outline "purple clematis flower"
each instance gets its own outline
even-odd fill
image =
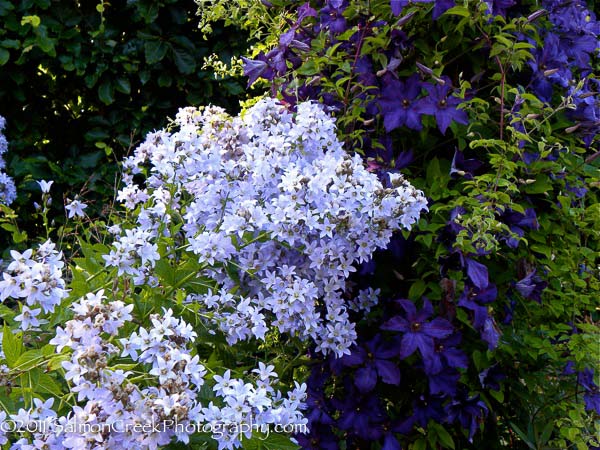
[[[337,423],[340,429],[349,431],[356,434],[361,438],[370,440],[376,437],[376,425],[384,421],[386,416],[381,406],[380,399],[376,396],[362,397],[357,394],[352,395],[352,389],[346,389],[348,394],[344,400],[334,400],[335,406],[340,410],[341,414]]]
[[[421,395],[420,397],[413,402],[413,420],[422,427],[426,427],[430,419],[440,423],[444,422],[445,416],[442,406],[442,399],[437,397]]]
[[[469,442],[473,443],[473,437],[477,429],[478,422],[484,418],[488,414],[488,409],[484,402],[476,395],[468,397],[466,391],[460,398],[456,398],[444,407],[449,421],[450,422],[458,421],[464,429],[469,429]]]
[[[501,387],[500,382],[505,379],[506,379],[506,375],[500,371],[499,366],[496,364],[485,369],[479,373],[479,380],[482,387],[488,389],[499,391]]]
[[[450,173],[451,176],[461,176],[469,180],[473,178],[474,174],[483,164],[482,162],[476,159],[465,159],[462,151],[456,150],[452,161]]]
[[[333,33],[341,33],[347,30],[347,23],[343,13],[349,4],[344,0],[327,0],[325,6],[320,11],[320,23],[321,29],[327,29]]]
[[[488,273],[487,267],[471,258],[466,258],[465,261],[466,265],[466,269],[467,275],[473,284],[478,288],[482,290],[486,288],[489,284]]]
[[[355,373],[354,384],[362,394],[373,390],[379,377],[385,383],[395,385],[400,384],[400,371],[397,365],[389,360],[397,355],[397,343],[390,341],[384,341],[381,335],[377,334],[374,338],[364,344],[364,346],[356,347],[352,350],[351,354],[343,357],[343,361],[345,365],[363,365]]]
[[[547,287],[548,283],[540,278],[536,273],[535,269],[528,273],[525,277],[514,284],[515,289],[525,298],[541,303],[541,295],[544,289]]]
[[[444,85],[439,85],[424,84],[425,89],[429,92],[429,96],[425,98],[420,108],[420,112],[430,115],[433,115],[436,119],[440,133],[445,134],[452,121],[466,125],[468,124],[468,117],[465,111],[457,109],[455,107],[462,103],[461,99],[450,95],[450,81],[446,76]]]
[[[594,381],[594,370],[590,368],[587,368],[583,371],[578,373],[577,379],[579,384],[584,388],[585,392],[584,396],[585,408],[588,411],[594,411],[598,414],[600,414],[600,392],[598,387]]]
[[[257,56],[256,59],[251,59],[244,57],[242,57],[244,64],[243,68],[245,76],[249,77],[248,86],[250,86],[260,77],[271,80],[275,77],[275,72],[264,52],[261,51]]]
[[[456,347],[461,341],[461,337],[460,333],[455,333],[444,339],[435,339],[434,352],[430,353],[427,358],[424,358],[424,362],[425,372],[429,375],[437,374],[447,367],[456,368],[468,368],[468,359],[465,353]]]
[[[455,6],[455,0],[436,0],[432,14],[432,19],[436,20],[445,12],[449,9]]]
[[[431,358],[434,351],[434,338],[442,339],[450,335],[454,330],[451,324],[445,319],[437,317],[429,322],[425,322],[433,315],[433,308],[430,300],[425,300],[423,307],[418,313],[416,307],[412,301],[405,299],[401,299],[396,302],[403,308],[406,313],[406,317],[399,315],[392,318],[383,324],[381,329],[386,330],[403,332],[400,348],[399,356],[403,359],[413,354],[418,347],[423,358]]]
[[[491,283],[487,285],[485,289],[480,289],[475,286],[470,286],[467,282],[465,289],[458,302],[458,305],[473,312],[473,326],[480,331],[482,339],[486,341],[490,349],[496,348],[501,334],[495,322],[494,318],[490,316],[486,304],[495,300],[497,296],[497,289],[495,285]]]
[[[452,396],[456,395],[459,380],[461,375],[456,369],[447,369],[437,374],[429,375],[428,377],[430,394],[434,395],[439,394],[448,396]]]
[[[382,93],[379,103],[384,119],[384,126],[387,132],[402,126],[415,130],[422,130],[422,125],[421,120],[423,101],[417,98],[420,94],[422,85],[417,74],[413,74],[403,82],[390,77],[388,78]]]

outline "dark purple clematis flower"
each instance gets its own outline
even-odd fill
[[[506,11],[517,3],[513,0],[486,0],[485,2],[488,7],[488,12],[495,16],[497,15],[506,16]]]
[[[403,332],[400,348],[399,356],[403,359],[411,355],[418,348],[423,358],[429,358],[434,351],[434,338],[442,339],[450,335],[454,330],[451,324],[446,320],[436,316],[431,322],[426,322],[433,314],[433,308],[429,300],[425,300],[423,308],[418,312],[415,305],[412,301],[405,299],[401,299],[396,302],[403,308],[406,313],[406,317],[399,315],[392,318],[383,324],[381,329],[386,330]]]
[[[468,368],[468,359],[465,353],[461,350],[457,348],[461,341],[461,337],[460,333],[455,333],[444,339],[435,339],[434,352],[430,353],[427,358],[424,358],[424,362],[425,372],[429,375],[437,374],[447,367],[456,368]]]
[[[465,159],[462,151],[456,150],[453,158],[451,166],[450,175],[454,177],[459,176],[463,177],[466,179],[472,179],[475,172],[481,167],[483,163],[476,159]]]
[[[501,334],[495,322],[494,318],[490,316],[486,304],[495,300],[497,296],[497,288],[492,282],[484,289],[480,289],[474,286],[470,286],[467,282],[465,288],[458,302],[458,305],[473,312],[473,326],[480,331],[482,339],[488,343],[488,347],[492,349],[496,347],[498,343],[500,335]]]
[[[428,396],[422,395],[413,402],[413,420],[422,427],[426,427],[430,419],[431,419],[439,423],[443,422],[445,418],[441,399],[433,396]]]
[[[548,283],[540,278],[536,273],[535,269],[528,273],[525,277],[514,284],[515,289],[525,298],[541,303],[541,295],[544,289],[547,287]]]
[[[311,6],[309,2],[308,2],[304,4],[298,9],[298,17],[296,23],[298,25],[302,23],[307,17],[317,17],[317,11],[313,8]]]
[[[520,213],[509,208],[500,216],[500,220],[510,226],[526,227],[535,230],[539,229],[539,225],[536,214],[534,209],[530,208],[525,209],[525,213]]]
[[[430,394],[434,395],[439,394],[447,396],[452,396],[456,395],[460,374],[457,370],[448,368],[438,374],[428,375]]]
[[[496,391],[500,390],[500,382],[506,378],[505,374],[501,372],[497,364],[485,369],[479,373],[479,380],[482,387],[488,389],[496,390]]]
[[[245,76],[249,77],[248,86],[250,86],[260,77],[264,78],[268,80],[272,80],[275,76],[275,72],[270,65],[268,60],[263,52],[260,52],[258,56],[254,60],[244,57],[242,57],[244,64],[243,68]]]
[[[469,397],[465,391],[459,398],[454,399],[444,407],[448,418],[449,423],[458,421],[463,428],[469,430],[469,442],[473,443],[473,437],[477,429],[477,423],[487,415],[488,409],[484,402],[476,395]]]
[[[432,13],[432,17],[435,21],[436,20],[445,12],[449,9],[455,6],[455,0],[436,0],[434,8]]]
[[[480,263],[469,257],[465,258],[466,265],[466,269],[467,275],[471,281],[475,286],[481,290],[485,289],[488,285],[488,271],[486,266]]]
[[[568,191],[574,193],[575,197],[579,199],[585,197],[588,191],[588,189],[582,186],[571,186],[567,181],[565,186]]]
[[[374,338],[364,344],[364,346],[358,346],[353,348],[351,354],[347,355],[342,358],[345,365],[363,365],[355,371],[354,384],[362,394],[373,390],[379,377],[386,384],[398,385],[400,382],[400,371],[397,365],[388,360],[398,355],[397,342],[389,341],[384,341],[381,335],[377,334]]]
[[[402,126],[415,130],[422,130],[421,116],[422,114],[421,108],[422,104],[422,100],[417,98],[420,94],[422,85],[417,74],[413,74],[403,82],[395,79],[390,76],[386,78],[385,83],[379,103],[384,119],[384,125],[387,132]]]
[[[565,367],[561,373],[561,374],[566,376],[575,374],[576,373],[575,366],[575,362],[572,360],[568,360],[565,366]]]
[[[522,228],[527,228],[537,230],[539,225],[535,211],[531,208],[527,208],[524,214],[511,210],[513,209],[508,208],[500,215],[500,220],[508,225],[509,225],[511,231],[521,237],[525,234],[525,230]],[[517,248],[520,240],[512,236],[507,236],[504,239],[507,245],[511,248]]]
[[[408,5],[409,1],[407,0],[390,0],[390,4],[392,12],[394,16],[398,16],[402,11],[404,7]]]
[[[449,78],[444,77],[445,85],[432,85],[427,83],[423,85],[430,95],[424,99],[420,107],[420,112],[429,115],[433,115],[436,119],[440,133],[445,134],[452,121],[466,125],[468,124],[468,117],[465,111],[455,108],[463,101],[455,96],[450,96],[451,90]]]
[[[598,387],[594,381],[594,370],[590,368],[586,368],[583,372],[578,372],[578,383],[584,388],[585,392],[584,396],[585,408],[588,411],[594,411],[598,414],[600,414],[600,392]]]
[[[320,29],[327,29],[332,33],[343,33],[347,28],[347,22],[343,14],[344,11],[347,7],[347,2],[344,0],[327,0],[325,6],[320,11]]]
[[[379,398],[375,396],[362,397],[356,393],[353,394],[352,389],[347,389],[344,400],[335,399],[334,402],[337,409],[340,410],[340,417],[337,422],[339,428],[355,434],[364,439],[373,439],[373,434],[376,433],[377,425],[385,420],[386,416],[381,406]]]
[[[397,433],[408,435],[414,427],[414,419],[411,417],[403,420],[387,421],[381,424],[381,432],[383,439],[383,444],[381,450],[403,450],[395,435]]]
[[[537,96],[545,102],[549,102],[552,97],[553,89],[552,84],[557,84],[563,87],[567,87],[569,81],[572,77],[570,70],[567,67],[567,56],[561,47],[559,38],[556,34],[548,33],[542,47],[534,52],[535,60],[530,60],[528,63],[534,72],[532,83],[532,87]]]
[[[509,303],[504,305],[504,311],[505,315],[502,321],[502,323],[506,325],[511,323],[513,319],[513,314],[517,304],[516,300],[509,295],[507,295],[507,299],[509,300]]]

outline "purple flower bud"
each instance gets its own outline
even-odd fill
[[[416,13],[415,11],[412,12],[402,17],[396,22],[396,26],[399,27],[400,27],[406,24],[413,18]]]
[[[548,13],[546,10],[542,9],[536,11],[527,17],[527,23],[530,23],[547,14]]]
[[[434,75],[433,70],[426,66],[418,62],[417,61],[416,65],[419,70],[426,74],[430,76],[432,76]]]

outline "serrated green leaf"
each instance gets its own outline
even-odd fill
[[[38,365],[47,359],[47,358],[40,349],[33,349],[25,352],[19,356],[15,363],[13,368],[19,370],[29,370],[34,367]]]
[[[2,343],[2,347],[8,367],[13,368],[16,362],[20,356],[23,352],[23,347],[21,339],[14,335],[11,329],[4,323],[3,332]]]

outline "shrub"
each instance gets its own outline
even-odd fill
[[[181,105],[214,103],[235,110],[238,106],[236,98],[244,89],[232,78],[216,81],[211,71],[202,70],[202,59],[214,52],[226,59],[238,50],[239,35],[216,25],[210,41],[204,41],[194,18],[194,5],[191,1],[157,0],[75,2],[42,0],[1,1],[0,7],[0,113],[11,123],[7,135],[11,144],[7,162],[19,188],[19,197],[16,203],[22,227],[34,235],[40,232],[30,205],[38,187],[32,180],[53,179],[55,204],[50,207],[50,220],[63,221],[62,197],[83,190],[94,208],[100,212],[113,200],[118,161],[139,142],[148,131],[166,126],[166,117],[173,116]]]

